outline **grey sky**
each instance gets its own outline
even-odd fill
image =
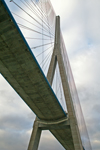
[[[61,27],[64,38],[65,43],[67,50],[73,73],[78,92],[83,112],[85,118],[88,131],[92,147],[93,150],[99,150],[100,148],[100,90],[100,62],[99,64],[100,58],[100,16],[99,18],[100,10],[100,0],[65,0],[61,0],[57,1],[51,0],[53,6],[57,15],[60,15],[61,19]],[[0,74],[0,149],[3,150],[26,150],[30,136],[32,127],[35,116],[31,111],[15,92],[8,84]],[[39,150],[47,150],[45,149],[52,150],[50,149],[59,150],[64,150],[60,145],[50,133],[46,131],[43,134],[40,143]]]

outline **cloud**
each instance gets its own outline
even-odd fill
[[[20,149],[23,150],[27,149],[29,140],[30,138],[32,128],[35,117],[34,113],[30,110],[30,109],[23,101],[14,90],[6,81],[0,74],[0,149],[5,150],[9,149],[11,150],[15,149],[16,150]]]
[[[65,44],[67,49],[74,77],[83,111],[86,122],[87,127],[93,150],[100,150],[100,132],[99,134],[100,128],[100,89],[100,16],[99,18],[100,10],[100,0],[89,0],[85,1],[75,0],[63,0],[57,1],[51,0],[55,10],[56,14],[61,16],[61,27],[64,37]],[[2,123],[0,123],[0,149],[4,150],[11,149],[9,150],[15,149],[15,150],[19,149],[23,150],[27,147],[32,127],[33,121],[35,117],[28,107],[26,105],[20,98],[5,81],[1,76],[0,79],[0,119]],[[40,144],[39,149],[43,150],[48,149],[53,149],[57,150],[62,149],[53,137],[47,132],[45,134],[43,133]],[[13,7],[13,11],[14,9],[16,7]],[[17,130],[19,132],[16,132],[16,128]]]
[[[28,136],[27,132],[23,132],[21,133],[17,132],[5,131],[1,131],[0,129],[0,149],[5,150],[10,149],[11,150],[15,149],[16,150],[20,149],[23,150],[27,149],[29,134]]]

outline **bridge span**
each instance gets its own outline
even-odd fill
[[[83,150],[83,146],[80,133],[76,113],[75,115],[75,110],[71,96],[70,88],[68,84],[68,81],[66,77],[66,70],[65,70],[62,56],[61,51],[60,40],[61,36],[60,29],[60,18],[56,16],[56,24],[55,39],[56,41],[54,46],[54,50],[51,61],[48,73],[47,78],[45,76],[35,57],[30,48],[23,35],[11,13],[4,0],[0,0],[0,72],[9,83],[19,95],[23,100],[36,115],[37,117],[34,124],[34,127],[29,146],[27,150],[37,150],[41,133],[42,130],[50,130],[50,131],[62,145],[66,150]],[[57,60],[58,62],[64,91],[68,112],[68,113],[65,112],[60,103],[51,86]]]

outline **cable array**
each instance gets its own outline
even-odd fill
[[[46,77],[48,70],[51,60],[52,54],[53,54],[54,42],[55,36],[54,38],[55,32],[55,17],[56,17],[53,9],[51,6],[50,2],[46,0],[19,0],[19,2],[16,0],[11,0],[12,4],[14,5],[16,9],[15,10],[17,11],[12,11],[12,13],[17,23],[17,24],[22,32],[30,47],[37,60],[43,71]],[[54,80],[53,78],[52,88],[54,91],[60,103],[67,112],[65,101],[61,79],[59,69],[58,63],[57,63],[55,71]]]
[[[48,7],[49,3],[48,1],[38,0],[40,1],[32,0],[22,0],[16,1],[18,0],[12,0],[12,5],[13,3],[16,8],[16,11],[13,11],[12,13],[18,25],[27,41],[34,55],[36,56],[37,60],[46,76],[50,62],[53,50],[54,44],[55,23],[55,15],[54,10]],[[51,23],[52,21],[52,25]],[[48,54],[48,58],[47,56]]]

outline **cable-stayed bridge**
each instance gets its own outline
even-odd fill
[[[49,0],[41,0],[37,1],[31,0],[12,1],[10,2],[14,7],[9,9],[7,5],[4,0],[1,0],[0,3],[0,72],[25,102],[37,116],[35,121],[33,130],[29,145],[28,150],[37,150],[42,130],[50,130],[50,131],[62,145],[65,149],[70,150],[91,150],[91,147],[88,136],[84,120],[79,102],[77,92],[75,86],[68,59],[63,39],[60,28],[60,17],[55,15],[55,13]],[[16,13],[18,8],[20,10],[20,14]]]

